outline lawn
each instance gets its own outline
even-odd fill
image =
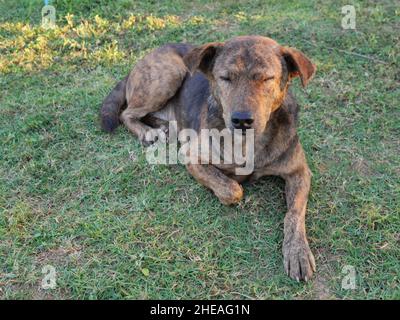
[[[0,299],[204,299],[400,299],[400,114],[399,109],[400,88],[400,10],[394,1],[194,1],[91,1],[55,0],[50,2],[57,9],[57,28],[51,31],[40,28],[42,0],[0,1]],[[118,80],[122,79],[146,52],[166,42],[189,42],[197,44],[225,40],[244,33],[264,35],[304,51],[317,65],[317,74],[304,91],[296,80],[294,90],[301,105],[299,132],[313,175],[306,223],[311,247],[317,261],[317,273],[309,283],[297,283],[284,275],[281,251],[285,208],[283,180],[269,177],[245,187],[245,198],[238,206],[225,207],[207,190],[195,182],[181,165],[149,165],[138,141],[121,126],[113,136],[103,133],[99,127],[98,116],[101,102]],[[343,30],[341,7],[350,3],[356,8],[356,30]],[[50,265],[56,272],[56,285],[48,290],[41,286],[47,275],[43,267]],[[342,288],[348,270],[347,266],[355,270],[355,289]]]

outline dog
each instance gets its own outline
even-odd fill
[[[281,176],[285,181],[285,194],[288,210],[284,219],[283,259],[285,272],[293,279],[308,281],[316,270],[314,257],[310,249],[306,234],[305,221],[306,208],[311,180],[311,172],[307,164],[304,152],[296,130],[299,108],[289,88],[292,78],[299,77],[303,86],[306,86],[315,73],[316,67],[302,52],[294,48],[282,46],[270,38],[259,36],[238,36],[226,42],[213,42],[198,46],[187,44],[168,44],[154,50],[141,59],[126,78],[120,81],[104,101],[101,110],[101,127],[107,132],[113,132],[121,121],[145,146],[154,143],[157,135],[151,134],[153,127],[165,131],[165,124],[171,121],[177,121],[178,129],[191,128],[198,132],[202,129],[225,128],[242,130],[243,134],[248,130],[254,130],[254,170],[248,175],[235,175],[235,164],[228,166],[213,164],[186,164],[186,168],[197,181],[213,191],[222,203],[226,205],[237,204],[243,197],[243,189],[241,183],[268,175]]]

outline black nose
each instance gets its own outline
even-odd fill
[[[231,120],[232,124],[235,129],[240,129],[244,130],[249,129],[252,127],[252,123],[254,122],[254,118],[250,112],[233,112],[231,116]]]

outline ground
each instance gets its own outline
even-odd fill
[[[57,30],[40,29],[41,0],[0,1],[0,298],[151,299],[319,299],[400,299],[400,209],[399,42],[400,12],[394,1],[194,1],[77,1],[67,0],[49,1],[57,9]],[[318,271],[309,283],[297,283],[284,275],[281,251],[285,205],[282,180],[273,177],[245,186],[245,198],[238,206],[225,207],[207,190],[192,179],[182,165],[166,166],[147,164],[144,151],[135,138],[121,126],[113,136],[100,131],[98,119],[101,102],[115,84],[127,74],[138,59],[151,49],[168,42],[189,42],[199,44],[211,41],[222,41],[244,33],[264,35],[303,51],[317,64],[318,72],[305,91],[296,80],[294,90],[302,106],[299,132],[313,176],[306,223],[311,247],[315,255]],[[356,7],[356,30],[342,29],[342,6],[349,3]],[[46,276],[42,270],[48,264],[56,270],[56,287],[44,290],[41,283]],[[355,289],[346,289],[347,277],[353,266],[355,273]]]

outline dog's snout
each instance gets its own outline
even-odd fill
[[[244,130],[249,129],[251,128],[254,121],[254,119],[251,113],[246,111],[247,112],[233,112],[231,116],[231,120],[232,124],[235,129],[240,129]]]

